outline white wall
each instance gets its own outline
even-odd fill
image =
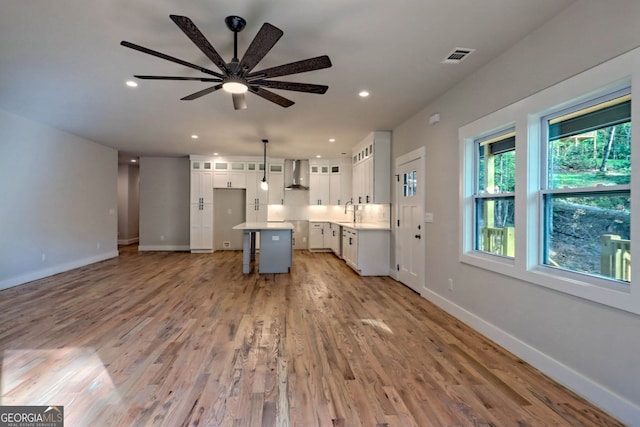
[[[190,212],[190,163],[188,158],[175,158],[141,157],[140,162],[140,205],[139,209],[140,221],[140,231],[139,250],[189,250],[190,246],[189,218]]]
[[[0,110],[0,239],[0,289],[23,283],[94,262],[117,256],[117,151],[112,149],[10,113]]]
[[[139,168],[137,165],[121,164],[118,167],[118,244],[131,244],[139,241]]]
[[[460,182],[458,129],[462,126],[640,45],[640,33],[636,30],[640,17],[640,2],[629,0],[600,1],[580,0],[497,59],[396,128],[393,133],[392,159],[425,145],[427,152],[425,210],[434,213],[434,223],[425,224],[426,250],[426,287],[422,294],[595,403],[631,425],[640,425],[640,317],[632,314],[460,263],[458,254],[459,234],[458,215]],[[441,113],[441,122],[434,126],[429,126],[429,116],[436,112]],[[454,291],[447,290],[447,278],[453,278]]]

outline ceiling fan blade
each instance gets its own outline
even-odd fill
[[[274,89],[288,90],[295,91],[318,94],[324,94],[328,90],[328,86],[324,85],[310,84],[306,83],[288,82],[281,81],[261,80],[254,80],[250,82],[252,85],[256,85],[267,88]]]
[[[168,55],[125,41],[119,43],[123,46],[154,56],[188,67],[195,69],[203,73],[213,75],[220,78],[225,77],[221,74],[213,71]]]
[[[285,108],[289,107],[295,103],[290,100],[258,86],[250,86],[249,90],[259,96],[265,99],[275,103]]]
[[[173,21],[191,40],[213,63],[225,73],[229,73],[225,62],[222,58],[192,21],[190,18],[184,16],[174,15],[170,15],[170,17]]]
[[[220,85],[213,86],[202,90],[181,98],[181,100],[193,100],[205,95],[213,92],[222,88],[222,84],[218,84]]]
[[[135,78],[150,80],[179,80],[190,81],[213,82],[221,82],[222,80],[218,78],[209,78],[187,77],[161,76],[140,75],[134,75]]]
[[[238,94],[233,93],[232,96],[234,108],[236,110],[242,110],[247,108],[246,100],[245,95],[244,93]]]
[[[327,55],[324,55],[313,58],[303,60],[282,65],[251,73],[246,76],[247,79],[256,78],[263,79],[294,74],[332,67],[332,63]]]
[[[240,69],[244,73],[250,72],[272,48],[283,35],[283,31],[276,27],[268,23],[264,23],[258,33],[252,41],[244,55],[240,63]]]

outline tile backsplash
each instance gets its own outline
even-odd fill
[[[285,193],[285,205],[269,205],[268,210],[268,221],[300,220],[317,221],[352,221],[354,218],[354,208],[356,222],[361,223],[368,223],[389,225],[391,214],[389,204],[348,205],[345,210],[345,206],[327,206],[323,205],[319,206],[309,205],[307,200],[304,196],[308,197],[306,192],[299,191],[291,192],[292,196],[288,197]]]

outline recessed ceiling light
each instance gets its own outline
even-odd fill
[[[129,88],[130,87],[134,88],[138,86],[138,83],[132,80],[128,80],[127,82],[126,80],[126,84]]]
[[[138,161],[135,159],[131,159],[132,164],[133,163],[136,163]]]
[[[335,138],[331,138],[330,137],[329,142],[334,142],[337,140]]]
[[[190,136],[192,137],[190,138],[194,139],[198,139],[199,137],[198,135],[194,134]]]
[[[214,156],[218,156],[220,154],[218,152],[214,152],[213,154]]]
[[[314,157],[318,158],[321,158],[321,155],[317,155]]]
[[[359,96],[365,98],[363,97],[368,97],[370,95],[368,91],[364,90],[360,92],[359,91]]]

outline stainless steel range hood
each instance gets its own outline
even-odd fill
[[[285,183],[285,190],[308,190],[309,178],[309,160],[302,160],[286,159],[284,165]]]

